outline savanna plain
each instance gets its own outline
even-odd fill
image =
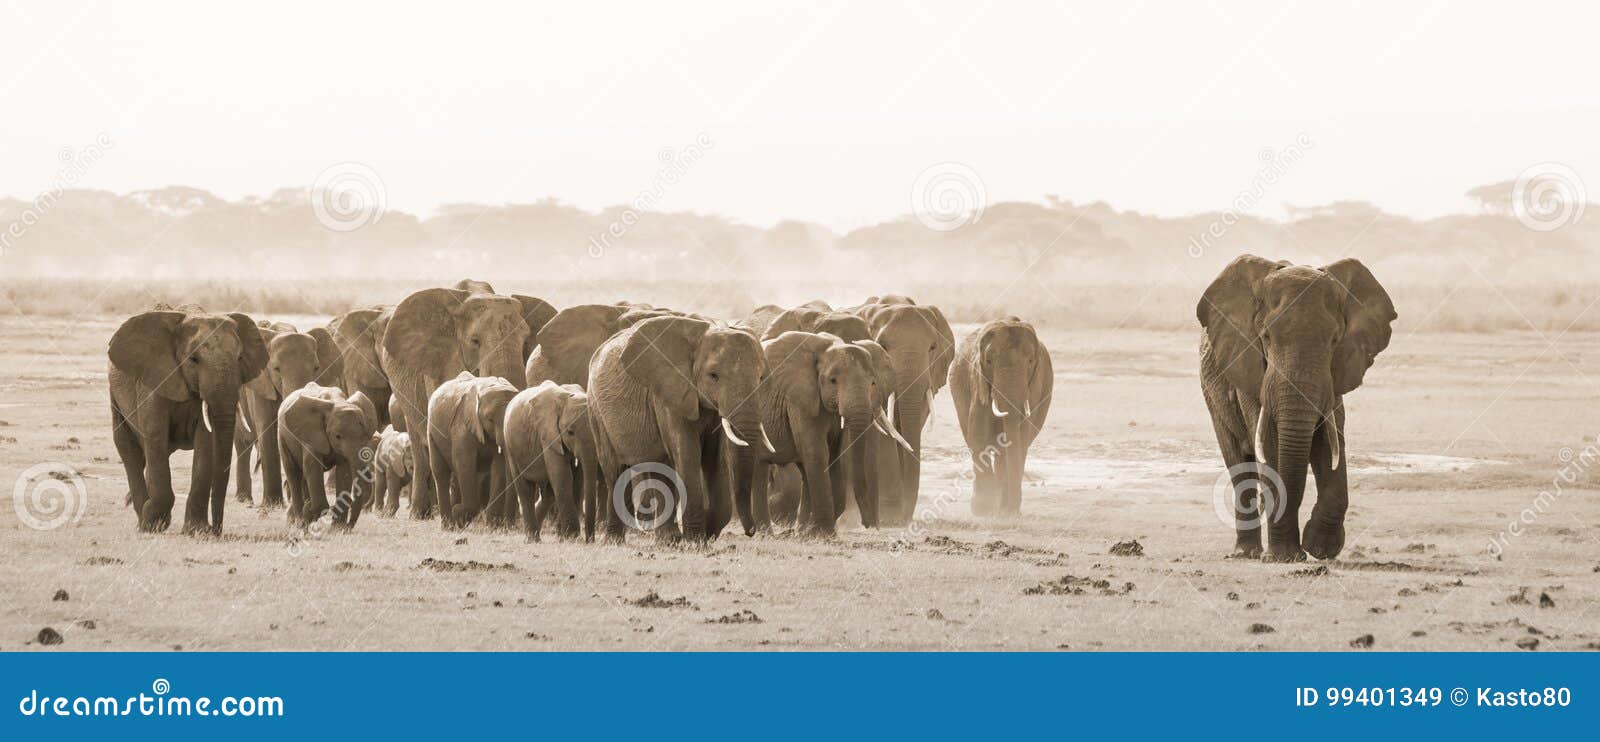
[[[1040,322],[1057,374],[1051,418],[1031,454],[1021,517],[996,521],[970,515],[969,463],[946,389],[926,434],[921,500],[910,529],[845,528],[830,542],[727,532],[705,548],[667,546],[635,533],[624,547],[547,541],[532,545],[512,531],[441,532],[438,522],[364,515],[354,532],[307,537],[290,531],[282,513],[229,502],[224,535],[138,534],[110,433],[105,344],[124,314],[16,313],[0,318],[0,485],[15,485],[12,505],[0,512],[0,651],[24,650],[1595,650],[1600,644],[1600,502],[1596,498],[1600,332],[1533,329],[1489,332],[1398,331],[1360,389],[1347,398],[1351,502],[1345,549],[1337,561],[1276,564],[1232,559],[1221,462],[1197,381],[1199,328],[1094,329]],[[59,526],[40,530],[20,514],[49,471],[83,482],[84,499]],[[312,326],[328,318],[259,311],[254,316]],[[182,512],[189,454],[172,459]],[[40,642],[47,627],[61,642]]]

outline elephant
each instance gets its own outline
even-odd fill
[[[108,344],[108,378],[114,441],[129,481],[128,501],[136,511],[138,529],[147,532],[165,531],[170,525],[175,496],[171,481],[170,454],[176,449],[194,449],[192,473],[183,532],[220,534],[234,445],[235,423],[242,387],[261,374],[267,363],[268,353],[255,321],[243,313],[209,314],[199,311],[152,310],[130,317],[116,330]]]
[[[525,386],[524,365],[538,341],[537,332],[557,313],[551,305],[537,298],[469,292],[455,289],[433,288],[416,291],[396,306],[385,324],[381,345],[380,361],[404,419],[396,427],[424,437],[428,429],[428,405],[435,388],[465,372],[479,376],[504,378],[517,390]],[[411,505],[413,518],[431,518],[435,497],[427,445],[412,445],[415,478]],[[491,511],[491,521],[503,521],[507,513]],[[452,514],[441,511],[443,526],[450,527]]]
[[[557,312],[541,330],[538,346],[530,355],[525,366],[525,378],[530,386],[545,381],[552,381],[559,385],[574,384],[581,386],[587,382],[589,359],[595,349],[608,338],[625,327],[620,318],[636,310],[626,306],[598,304],[586,304],[567,307]]]
[[[774,304],[766,304],[754,309],[743,319],[739,321],[739,325],[749,330],[759,338],[765,339],[767,330],[773,321],[787,310]]]
[[[1346,258],[1317,269],[1243,254],[1231,261],[1205,290],[1195,310],[1201,326],[1201,386],[1233,487],[1236,536],[1234,556],[1275,561],[1304,561],[1307,553],[1319,559],[1334,559],[1343,548],[1348,492],[1344,445],[1345,415],[1343,396],[1358,388],[1377,355],[1388,346],[1396,313],[1389,295],[1361,261]],[[1315,477],[1318,497],[1302,535],[1298,518],[1309,466]],[[1264,521],[1268,530],[1266,552],[1262,551],[1261,528]]]
[[[359,392],[367,396],[379,411],[380,424],[396,423],[391,413],[394,406],[391,387],[382,363],[382,341],[388,324],[393,314],[393,307],[376,306],[349,311],[336,317],[326,327],[338,350],[335,362],[324,369],[324,374],[337,373],[333,379],[318,382],[326,386],[338,386],[348,394]]]
[[[393,516],[398,512],[399,502],[403,489],[413,484],[414,469],[411,451],[412,442],[409,434],[397,430],[390,426],[380,433],[374,465],[374,492],[377,500],[372,507],[386,516]]]
[[[1053,364],[1033,325],[1013,316],[988,322],[969,333],[959,342],[950,372],[950,384],[958,422],[972,459],[974,476],[972,508],[974,515],[1018,515],[1021,510],[1021,487],[1029,448],[1046,421],[1052,399]]]
[[[348,396],[339,388],[319,385],[313,382],[286,395],[279,409],[277,432],[290,499],[287,516],[289,523],[303,528],[318,520],[329,507],[323,476],[331,469],[334,473],[336,498],[331,507],[334,526],[346,529],[354,528],[362,510],[371,499],[374,479],[372,469],[375,453],[372,448],[377,428],[377,413],[373,402],[360,392]]]
[[[321,327],[305,334],[286,323],[270,323],[263,321],[257,326],[268,352],[268,361],[264,372],[245,385],[240,404],[240,422],[243,430],[235,433],[236,499],[245,504],[253,504],[251,470],[252,450],[258,453],[263,481],[263,507],[283,506],[282,471],[276,430],[279,406],[287,394],[314,381],[326,386],[336,385],[324,371],[338,363],[339,351],[330,333]]]
[[[501,497],[506,479],[504,469],[504,422],[506,408],[519,390],[505,378],[476,376],[464,371],[435,390],[429,399],[426,432],[427,460],[432,462],[431,474],[439,503],[439,513],[445,529],[465,529],[496,498]],[[483,497],[486,485],[493,486],[487,491],[491,500],[486,502]],[[414,480],[413,493],[420,486]]]
[[[716,537],[731,518],[732,493],[748,499],[754,462],[748,440],[766,441],[757,404],[757,389],[766,375],[766,362],[759,341],[748,331],[679,315],[648,318],[608,338],[592,356],[587,387],[604,482],[617,485],[601,509],[606,512],[606,540],[618,544],[624,539],[623,512],[638,516],[616,492],[642,494],[645,481],[633,467],[650,464],[671,466],[671,472],[654,472],[673,480],[666,508],[651,519],[659,539],[701,541]],[[682,504],[681,529],[672,516]],[[619,482],[626,472],[629,482]]]
[[[470,279],[461,279],[452,286],[452,289],[466,291],[470,293],[477,293],[492,294],[496,293],[492,285],[487,282]]]
[[[558,536],[564,540],[577,537],[581,515],[584,540],[593,542],[600,495],[598,449],[589,413],[588,395],[576,384],[558,384],[548,380],[519,392],[506,407],[504,425],[506,467],[520,504],[527,541],[538,542],[545,513],[553,509]]]
[[[878,472],[879,522],[892,526],[908,524],[915,508],[919,494],[923,428],[931,416],[935,395],[947,382],[955,345],[953,333],[947,320],[937,307],[913,304],[904,296],[876,297],[876,302],[893,301],[897,303],[868,303],[848,310],[866,320],[871,336],[889,355],[893,382],[890,418],[900,436],[911,445],[908,452],[880,434],[873,449],[871,466]]]
[[[860,315],[809,306],[801,306],[784,311],[775,317],[761,336],[763,341],[774,339],[785,332],[794,331],[832,334],[848,342],[869,339],[871,335],[867,322]]]
[[[797,524],[802,532],[826,536],[834,533],[836,520],[845,507],[847,477],[853,477],[853,489],[864,526],[877,526],[876,488],[868,483],[866,432],[874,427],[909,448],[887,421],[885,403],[891,388],[887,354],[871,340],[847,342],[833,335],[790,331],[762,344],[769,373],[758,394],[766,453],[757,453],[758,464],[748,505],[741,499],[735,502],[747,534],[769,528],[768,485],[772,477],[766,465],[797,464],[803,478],[805,496],[801,499]]]

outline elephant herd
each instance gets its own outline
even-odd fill
[[[500,294],[483,281],[413,292],[397,304],[354,309],[304,333],[285,323],[254,322],[248,315],[163,307],[131,317],[116,330],[108,347],[113,436],[129,480],[128,499],[144,532],[169,528],[175,500],[168,457],[179,448],[194,452],[183,531],[221,533],[230,469],[236,474],[235,499],[253,504],[252,461],[261,471],[263,507],[285,507],[289,523],[302,528],[327,518],[335,528],[353,528],[366,507],[394,517],[408,488],[411,516],[458,530],[474,523],[521,528],[532,542],[549,526],[561,538],[620,542],[634,529],[668,541],[715,539],[735,517],[746,535],[788,525],[803,534],[828,536],[848,509],[868,528],[907,525],[919,499],[923,432],[939,391],[948,383],[973,466],[973,512],[978,515],[1018,515],[1028,450],[1045,423],[1053,396],[1052,358],[1032,325],[1016,316],[989,321],[957,339],[941,309],[893,294],[841,309],[817,301],[790,308],[766,305],[733,322],[629,302],[556,307],[535,297]],[[1261,556],[1259,508],[1281,501],[1268,528],[1269,558],[1332,557],[1343,543],[1343,399],[1387,342],[1394,309],[1371,273],[1351,259],[1317,270],[1245,256],[1231,263],[1201,297],[1202,387],[1235,488],[1239,554]],[[1308,462],[1321,493],[1301,541],[1297,514]],[[1262,466],[1285,472],[1282,496],[1250,474]]]

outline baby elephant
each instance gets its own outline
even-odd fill
[[[960,341],[949,377],[960,427],[970,452],[974,471],[972,510],[975,515],[1017,515],[1021,508],[1021,487],[1028,450],[1045,423],[1053,391],[1053,368],[1048,351],[1038,339],[1034,326],[1014,316],[985,323]]]
[[[371,495],[373,451],[372,447],[378,419],[374,405],[362,392],[347,397],[339,388],[321,386],[313,382],[288,394],[279,409],[277,432],[290,498],[288,516],[290,523],[304,527],[316,521],[329,506],[323,476],[329,469],[334,470],[337,499],[331,508],[335,526],[352,528]]]
[[[592,541],[598,509],[610,492],[600,492],[597,448],[588,408],[588,396],[577,384],[558,385],[551,380],[518,393],[506,408],[504,426],[506,434],[505,460],[518,498],[528,541],[538,541],[543,520],[553,505],[558,536],[563,539],[577,537],[581,512],[585,541]],[[540,496],[535,508],[535,488]]]
[[[503,377],[476,377],[467,371],[440,385],[429,399],[427,438],[428,454],[443,527],[450,530],[464,528],[482,512],[487,500],[500,497],[505,483],[503,450],[505,409],[519,391]]]
[[[373,507],[383,506],[381,511],[386,517],[397,514],[402,489],[411,485],[413,474],[411,439],[408,433],[396,431],[391,425],[380,434],[376,453],[374,490],[377,501]]]

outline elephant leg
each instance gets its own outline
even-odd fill
[[[684,492],[680,493],[682,501],[682,538],[703,542],[706,537],[708,484],[704,474],[702,442],[693,430],[679,430],[667,440],[669,458],[684,484]],[[670,516],[664,527],[674,530]],[[671,541],[671,531],[666,534]],[[672,489],[669,482],[665,489]],[[658,537],[663,531],[658,528]]]
[[[433,475],[430,463],[431,447],[428,422],[425,418],[419,421],[407,420],[408,428],[411,432],[413,443],[411,450],[413,465],[411,503],[410,508],[411,517],[416,520],[424,520],[432,518],[438,500],[447,500],[446,495],[438,489],[437,485],[440,478]],[[441,518],[448,518],[449,512],[447,506],[437,508]]]
[[[585,542],[592,542],[595,537],[595,531],[602,490],[599,485],[598,468],[594,466],[585,466],[581,470],[583,500],[582,505],[582,531]]]
[[[622,467],[617,455],[606,436],[602,433],[597,436],[597,454],[603,482],[610,486],[598,488],[596,504],[598,508],[596,516],[600,523],[604,524],[604,539],[607,543],[620,544],[625,542],[626,525],[618,515],[617,493],[624,490],[629,485],[620,481]]]
[[[1258,517],[1267,521],[1267,547],[1263,558],[1272,561],[1303,561],[1305,557],[1300,543],[1299,513],[1302,497],[1292,497],[1286,492],[1271,493],[1282,501],[1278,503],[1264,497],[1259,502]],[[1271,415],[1262,417],[1264,428],[1261,433],[1264,457],[1268,466],[1277,471],[1279,480],[1287,480],[1291,475],[1281,464],[1278,447],[1276,424]]]
[[[287,479],[288,499],[286,511],[286,519],[291,526],[299,526],[301,522],[300,515],[304,511],[306,495],[304,480],[304,475],[299,457],[301,452],[295,451],[284,458],[283,465]]]
[[[283,478],[281,449],[277,433],[276,410],[264,415],[265,420],[259,423],[266,432],[259,438],[257,446],[260,459],[263,484],[262,505],[269,508],[283,506]],[[249,476],[247,471],[243,476]]]
[[[571,460],[546,452],[546,460],[553,498],[552,516],[558,537],[563,540],[574,540],[579,535],[579,494],[584,484],[581,473],[576,472]]]
[[[753,465],[751,484],[748,495],[742,497],[736,496],[735,501],[736,510],[746,535],[751,536],[760,531],[770,531],[770,518],[767,500],[769,494],[771,471],[772,467],[768,462],[760,461]]]
[[[465,529],[481,512],[481,502],[479,496],[480,486],[478,467],[478,451],[471,445],[452,446],[451,464],[460,502],[452,505],[451,518],[456,528]]]
[[[1246,430],[1244,419],[1228,393],[1206,387],[1204,389],[1216,436],[1230,480],[1236,532],[1236,543],[1232,555],[1241,558],[1256,559],[1262,555],[1262,540],[1261,523],[1264,517],[1259,508],[1260,496],[1258,485],[1261,480],[1253,446],[1247,435],[1242,439],[1234,432],[1232,425],[1237,425],[1240,432]]]
[[[905,502],[902,491],[898,444],[883,434],[873,431],[866,437],[870,443],[868,454],[874,471],[879,501],[880,522],[893,526],[903,525],[909,521],[910,511]]]
[[[211,486],[216,457],[215,452],[215,435],[203,430],[197,430],[195,435],[191,473],[191,482],[186,502],[184,521],[182,529],[184,533],[190,534],[210,529],[208,513]]]
[[[810,519],[800,521],[798,525],[803,533],[828,536],[835,534],[837,515],[834,509],[836,497],[832,490],[832,476],[828,469],[828,447],[824,441],[804,440],[799,444],[800,464],[805,482],[806,504],[803,508]]]
[[[848,505],[848,489],[847,464],[839,458],[832,455],[835,448],[831,446],[829,452],[830,458],[825,477],[827,480],[831,498],[833,516],[836,523],[844,515]]]
[[[521,505],[521,516],[526,542],[533,543],[540,541],[541,537],[542,525],[536,515],[536,490],[533,483],[524,476],[514,476],[511,484],[515,494]]]
[[[375,500],[372,506],[375,513],[385,510],[386,498],[388,491],[388,477],[382,466],[374,463],[372,489],[375,494]]]
[[[748,458],[741,462],[743,448],[729,445],[724,441],[705,457],[703,475],[706,484],[709,507],[705,534],[708,540],[717,538],[733,518],[734,500],[742,489],[744,497],[748,498]]]
[[[244,431],[237,431],[234,438],[235,460],[235,500],[246,505],[253,505],[251,466],[252,460],[252,453],[257,443],[257,435]],[[249,403],[241,404],[240,419],[254,420],[250,416]]]
[[[402,490],[406,483],[405,479],[398,475],[386,475],[385,480],[387,492],[383,515],[394,518],[398,511]]]
[[[141,441],[145,456],[145,478],[148,497],[141,512],[141,530],[149,532],[162,532],[171,526],[171,514],[175,501],[171,477],[170,455],[165,430],[158,430],[156,436],[142,436]]]
[[[902,521],[909,521],[915,512],[919,497],[921,464],[918,457],[920,453],[909,452],[897,447],[893,450],[898,454],[901,492],[900,505],[900,517]]]
[[[113,439],[124,466],[129,488],[128,500],[137,516],[142,516],[148,493],[145,478],[146,461],[144,451],[136,434],[119,412],[113,409]]]
[[[434,497],[433,505],[436,506],[443,530],[453,530],[453,508],[451,499],[452,477],[450,458],[444,451],[433,452],[439,465],[429,469]],[[418,500],[418,494],[427,487],[420,474],[414,474],[414,483],[412,513],[416,516]]]
[[[797,464],[771,465],[769,472],[770,476],[766,486],[768,493],[767,507],[772,524],[786,527],[794,527],[799,511],[805,501],[803,484]]]
[[[302,460],[303,476],[306,489],[306,501],[302,508],[301,527],[307,527],[320,518],[324,511],[328,509],[328,504],[325,480],[325,472],[320,465],[309,465],[310,461]]]
[[[1348,504],[1347,468],[1344,456],[1343,435],[1343,405],[1336,410],[1336,424],[1333,430],[1324,425],[1313,440],[1311,469],[1316,483],[1317,499],[1304,528],[1302,546],[1312,557],[1325,560],[1335,559],[1342,550],[1345,538],[1344,519]],[[1327,436],[1339,435],[1340,441],[1338,466],[1334,466],[1332,448]]]

